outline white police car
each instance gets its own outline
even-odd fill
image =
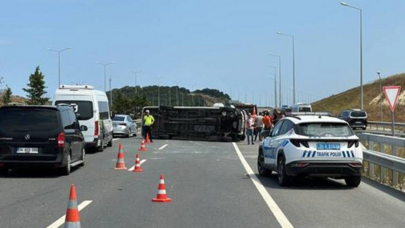
[[[278,172],[278,181],[281,186],[287,186],[296,176],[323,177],[330,177],[338,179],[345,179],[347,186],[356,187],[361,183],[361,174],[363,159],[363,154],[362,147],[357,136],[352,131],[349,125],[345,121],[320,113],[291,113],[291,115],[280,120],[275,126],[268,136],[262,142],[259,148],[258,157],[258,170],[260,175],[264,176],[269,174],[273,171]]]

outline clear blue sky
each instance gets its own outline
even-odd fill
[[[283,104],[287,95],[291,104],[292,78],[292,61],[291,40],[287,37],[276,35],[277,30],[295,35],[296,57],[296,76],[298,101],[321,98],[344,91],[359,85],[359,12],[339,5],[340,1],[328,0],[169,0],[162,1],[153,0],[15,0],[0,2],[0,74],[15,94],[26,96],[22,89],[26,84],[29,76],[38,64],[45,75],[49,96],[52,97],[57,85],[57,53],[47,51],[47,48],[61,49],[67,47],[73,48],[62,54],[62,84],[79,83],[94,85],[98,89],[103,89],[103,68],[95,62],[116,61],[114,65],[108,67],[108,76],[112,77],[114,89],[136,84],[131,70],[141,70],[137,81],[141,86],[156,85],[159,77],[163,77],[160,85],[175,85],[175,81],[180,81],[179,85],[192,89],[209,87],[216,88],[231,94],[232,98],[255,103],[273,102],[274,82],[270,78],[273,71],[268,65],[278,66],[277,59],[266,54],[271,53],[282,55]],[[383,77],[404,72],[405,26],[403,15],[405,4],[403,0],[380,1],[372,0],[347,0],[349,4],[363,9],[364,51],[364,82],[371,82],[377,78],[376,72],[381,71]]]

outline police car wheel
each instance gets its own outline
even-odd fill
[[[280,156],[278,160],[277,170],[278,174],[278,179],[280,187],[281,186],[287,186],[289,185],[291,181],[291,177],[287,176],[285,166],[285,158],[282,156]]]
[[[346,177],[345,180],[347,186],[352,187],[358,187],[360,185],[361,181],[361,176],[352,176],[350,177]]]
[[[272,171],[265,168],[264,157],[263,153],[260,149],[257,161],[257,164],[259,175],[264,176],[269,176],[272,172]]]

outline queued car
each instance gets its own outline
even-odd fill
[[[72,167],[85,164],[85,141],[82,132],[87,130],[87,126],[80,126],[73,108],[69,105],[47,106],[13,105],[15,106],[4,106],[0,108],[0,171],[4,173],[10,168],[33,167],[50,167],[59,169],[65,175],[69,175]]]
[[[112,118],[113,126],[113,134],[114,136],[119,135],[123,135],[126,137],[137,136],[137,126],[129,115],[116,115]]]
[[[366,130],[368,122],[367,123],[367,118],[368,116],[366,112],[362,110],[358,109],[352,109],[350,110],[345,110],[340,113],[340,117],[341,119],[346,121],[353,129],[360,128],[364,130]]]
[[[259,174],[263,176],[270,175],[272,171],[276,171],[278,175],[278,181],[281,186],[286,186],[294,181],[294,177],[329,177],[337,179],[344,179],[347,185],[353,187],[357,187],[361,181],[361,175],[363,160],[363,152],[359,139],[353,132],[348,123],[340,119],[318,113],[308,114],[293,113],[292,116],[285,117],[278,122],[268,136],[264,139],[259,147],[257,164]]]

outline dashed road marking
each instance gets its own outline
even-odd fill
[[[57,228],[64,224],[66,215],[63,216],[53,223],[46,228]],[[78,204],[78,210],[80,211],[86,207],[91,203],[94,201],[91,200],[85,200],[87,201],[83,201],[79,206]]]
[[[293,228],[292,224],[291,224],[287,218],[273,199],[269,193],[262,184],[245,159],[236,143],[232,143],[238,156],[241,162],[248,174],[253,183],[261,195],[271,211],[279,223],[281,227],[286,228]]]
[[[127,170],[129,171],[133,171],[135,169],[135,165],[133,166],[132,167]],[[141,165],[148,160],[146,159],[144,159],[140,161],[140,163]]]
[[[116,138],[114,139],[112,140],[115,141],[119,140],[120,139]]]
[[[166,144],[164,145],[157,150],[163,150],[166,146],[167,148],[168,144]]]

